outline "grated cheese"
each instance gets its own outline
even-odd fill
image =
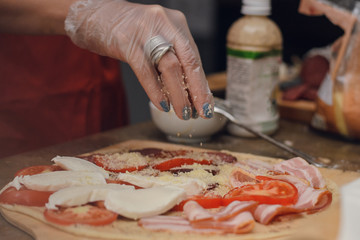
[[[147,157],[144,156],[137,152],[131,152],[127,153],[121,153],[107,154],[103,157],[101,162],[110,169],[120,169],[125,168],[142,166],[147,165],[148,161]]]
[[[209,193],[223,196],[231,189],[229,177],[234,169],[239,168],[235,164],[225,163],[221,161],[221,156],[213,155],[209,155],[205,152],[198,153],[196,152],[190,152],[181,156],[173,156],[170,158],[191,158],[195,160],[212,160],[218,163],[220,165],[202,165],[197,163],[180,167],[177,169],[191,169],[191,171],[177,172],[175,175],[169,171],[161,171],[151,168],[152,163],[157,163],[169,160],[162,158],[156,159],[144,156],[137,152],[132,152],[130,153],[119,153],[108,155],[109,168],[124,168],[149,164],[149,167],[142,170],[124,174],[118,174],[117,179],[125,181],[141,187],[147,188],[159,185],[171,185],[180,186],[186,190],[188,194],[201,191]],[[191,183],[197,186],[191,186]]]
[[[215,188],[216,189],[209,191],[222,196],[227,193],[230,189],[229,177],[232,171],[237,168],[237,167],[231,164],[226,164],[219,166],[207,165],[193,164],[186,167],[193,168],[194,170],[189,172],[179,173],[178,176],[185,176],[191,178],[200,179],[204,182],[209,186],[212,184],[217,184],[219,185]],[[206,170],[219,170],[219,172],[215,175]]]

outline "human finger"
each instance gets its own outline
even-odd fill
[[[184,14],[178,11],[168,11],[168,17],[172,23],[177,23],[172,31],[177,34],[173,34],[171,40],[174,46],[176,53],[185,75],[185,81],[188,87],[189,96],[193,106],[202,118],[211,118],[213,115],[213,107],[214,103],[211,91],[210,90],[202,66],[199,52],[195,42],[191,34]]]
[[[159,61],[157,68],[161,75],[161,79],[166,93],[172,105],[177,116],[182,119],[187,120],[191,118],[192,112],[190,98],[188,91],[188,87],[185,81],[185,77],[179,61],[176,56],[172,51],[166,52]]]
[[[214,102],[213,97],[208,85],[198,52],[195,44],[191,44],[192,39],[181,39],[175,43],[174,47],[183,70],[187,78],[185,79],[192,102],[197,110],[200,116],[204,118],[210,118],[213,116],[213,112]]]
[[[156,70],[150,62],[142,61],[140,65],[139,63],[141,60],[134,58],[128,62],[130,66],[134,72],[138,80],[148,96],[150,100],[158,109],[166,112],[170,111],[170,105],[168,97],[164,89],[159,76]],[[140,53],[138,53],[135,55],[140,56]],[[142,51],[141,55],[145,55]],[[136,50],[140,51],[140,49]]]

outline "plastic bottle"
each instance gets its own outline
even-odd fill
[[[228,32],[227,39],[227,77],[226,98],[231,104],[234,113],[238,120],[255,130],[268,134],[275,132],[278,127],[278,121],[279,117],[276,106],[274,92],[276,86],[278,82],[278,73],[281,62],[282,38],[281,32],[279,28],[272,20],[267,17],[271,11],[271,5],[270,0],[243,0],[243,5],[241,11],[244,16],[233,23]],[[253,135],[233,124],[228,124],[228,130],[232,135],[249,137]]]

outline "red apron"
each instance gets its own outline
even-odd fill
[[[58,143],[127,124],[128,119],[126,98],[121,80],[118,61],[91,53],[76,47],[66,36],[25,36],[0,34],[0,158],[6,156]]]

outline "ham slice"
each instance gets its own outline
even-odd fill
[[[325,186],[325,182],[319,170],[319,169],[314,166],[309,164],[303,159],[299,157],[296,157],[280,163],[274,165],[273,170],[275,171],[284,173],[299,177],[308,181],[312,187],[317,188],[324,188]]]
[[[321,189],[314,189],[310,187],[306,187],[308,188],[304,188],[300,194],[297,202],[294,206],[296,209],[309,212],[315,212],[323,209],[330,205],[332,201],[332,194],[330,191]]]
[[[233,171],[230,176],[230,185],[233,187],[239,187],[244,185],[245,184],[253,183],[257,182],[255,178],[256,176],[260,175],[265,176],[269,175],[270,172],[273,172],[273,164],[265,162],[260,160],[254,159],[250,159],[245,161],[240,161],[234,164],[238,167],[238,168]]]
[[[222,233],[246,233],[251,231],[255,225],[255,220],[249,210],[252,210],[256,207],[257,203],[252,201],[246,202],[235,201],[217,212],[213,213],[203,208],[195,201],[188,201],[184,206],[184,212],[187,218],[176,216],[165,216],[161,215],[152,217],[142,218],[138,221],[139,225],[147,229],[158,231],[192,232],[205,234]]]
[[[223,221],[231,218],[242,212],[246,211],[250,211],[254,210],[258,203],[254,201],[234,201],[227,206],[221,209],[217,212],[210,212],[204,208],[195,201],[188,201],[183,207],[185,215],[189,221],[193,223],[203,221],[209,221],[207,220],[216,221]]]
[[[159,215],[157,216],[142,218],[138,221],[138,225],[145,228],[146,229],[158,231],[163,231],[186,232],[191,232],[208,234],[217,233],[221,233],[222,231],[215,229],[198,229],[192,226],[188,220],[182,217],[178,216],[169,216]]]
[[[245,184],[254,183],[256,182],[256,178],[255,180],[256,175],[241,168],[236,168],[230,175],[230,179],[229,177],[231,187],[236,188],[234,187],[239,187]]]
[[[232,218],[229,219],[224,221],[216,221],[212,220],[206,221],[201,221],[193,223],[192,224],[195,228],[202,229],[202,228],[209,229],[218,229],[225,233],[235,233],[237,234],[250,232],[254,227],[255,223],[254,219],[252,215],[249,211],[245,211],[238,214]]]
[[[263,161],[256,159],[249,159],[245,161],[240,161],[235,164],[236,165],[254,174],[259,175],[263,174],[267,171],[272,170],[273,164]]]
[[[208,220],[213,220],[213,214],[212,214],[208,211],[202,207],[195,201],[189,201],[184,204],[183,208],[184,214],[185,212],[186,217],[190,222],[194,222]]]
[[[276,204],[277,205],[265,204],[260,204],[256,209],[254,213],[254,217],[257,222],[264,224],[268,224],[277,216],[285,214],[301,212],[300,210],[296,210],[295,208]]]
[[[256,207],[257,203],[252,201],[245,202],[235,201],[230,204],[226,207],[222,209],[218,212],[212,213],[200,206],[197,202],[193,201],[188,201],[184,206],[184,212],[187,218],[190,222],[192,226],[198,229],[216,229],[220,230],[225,233],[245,233],[250,231],[254,228],[255,224],[254,219],[252,215],[249,211]]]
[[[323,209],[332,203],[332,193],[326,189],[314,189],[311,185],[310,187],[308,182],[293,176],[289,175],[278,175],[277,178],[287,181],[293,184],[297,188],[298,192],[298,199],[294,207],[298,210],[306,211],[311,212],[317,211]]]
[[[233,202],[229,204],[229,205],[222,209],[214,215],[214,220],[221,221],[226,220],[242,212],[247,211],[253,212],[258,204],[257,202],[253,201],[233,201]]]
[[[238,233],[246,233],[251,231],[255,227],[255,222],[250,212],[242,212],[233,218],[227,221],[218,222],[214,221],[206,221],[198,222],[194,224],[182,217],[176,216],[168,216],[160,215],[152,217],[143,218],[138,221],[138,224],[146,229],[157,231],[166,231],[195,233],[208,234]]]

